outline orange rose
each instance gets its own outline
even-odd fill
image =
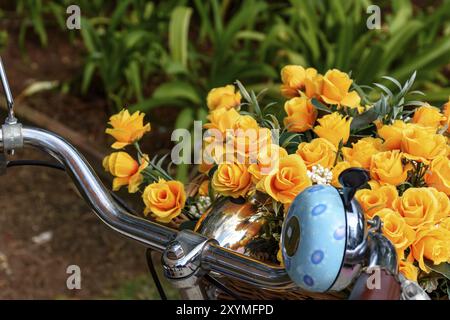
[[[438,201],[439,207],[434,218],[434,222],[438,223],[442,220],[450,216],[450,201],[448,196],[443,192],[441,192],[436,189],[432,187],[427,188],[432,192],[437,201]]]
[[[210,112],[208,116],[209,123],[207,123],[203,126],[207,129],[216,129],[222,134],[224,139],[227,130],[235,129],[235,126],[241,116],[234,108],[228,109],[224,108],[220,108]]]
[[[161,178],[158,182],[154,182],[146,187],[142,195],[144,203],[146,207],[144,213],[146,215],[151,212],[155,217],[157,221],[167,223],[180,214],[185,205],[186,197],[183,184],[178,181],[167,181]]]
[[[413,123],[419,124],[426,127],[431,127],[437,129],[445,118],[440,112],[438,108],[431,106],[427,104],[416,109],[413,117],[412,120]]]
[[[110,117],[109,123],[112,127],[105,130],[106,133],[114,137],[117,141],[110,146],[115,149],[121,149],[128,145],[133,143],[141,139],[143,135],[151,130],[150,124],[148,123],[144,125],[143,122],[145,114],[141,113],[137,111],[130,115],[129,110],[124,109],[117,114]]]
[[[408,173],[408,168],[402,164],[402,155],[397,149],[392,151],[387,151],[378,153],[372,156],[370,164],[370,173],[372,178],[378,181],[382,184],[391,184],[396,186],[406,181]]]
[[[430,159],[431,160],[441,155],[447,155],[447,143],[446,139],[443,135],[432,133],[424,128],[419,126],[413,126],[404,130],[403,133],[401,145],[401,150],[405,153],[404,156],[409,159],[419,161],[428,164]]]
[[[410,246],[413,242],[415,238],[415,233],[413,229],[406,223],[404,219],[399,213],[392,210],[388,208],[383,208],[375,214],[380,217],[383,223],[383,228],[382,226],[383,233],[392,243],[396,249],[399,257],[402,257],[404,250]]]
[[[278,171],[263,178],[258,185],[258,188],[270,195],[274,199],[284,204],[288,204],[292,202],[297,195],[307,187],[311,185],[311,181],[307,175],[307,168],[301,157],[295,154],[292,154],[280,159]]]
[[[289,132],[303,132],[311,129],[316,119],[317,115],[317,111],[310,101],[305,97],[296,97],[286,101],[284,107],[287,115],[284,119],[284,123],[286,127]]]
[[[372,155],[376,154],[381,151],[382,140],[380,139],[369,137],[365,137],[352,144],[352,148],[344,147],[342,148],[342,152],[346,161],[347,161],[353,166],[358,167],[362,167],[369,170]]]
[[[407,124],[400,120],[395,120],[392,125],[384,125],[378,128],[378,135],[384,140],[383,147],[384,150],[391,150],[400,149],[403,135],[403,130],[406,130]]]
[[[353,81],[349,78],[348,74],[347,74],[336,69],[331,70],[327,71],[323,78],[323,82],[322,93],[321,97],[327,104],[337,105],[338,107],[345,106],[343,107],[358,108],[360,105],[361,99],[356,91],[349,92],[350,87]]]
[[[313,68],[308,68],[306,69],[301,66],[295,65],[288,65],[283,67],[281,71],[281,81],[282,79],[281,91],[282,95],[288,98],[292,98],[300,95],[299,91],[305,89],[305,79],[310,78],[312,79],[317,76],[317,70]]]
[[[342,139],[344,145],[348,141],[350,133],[350,126],[352,118],[348,119],[342,116],[339,113],[335,112],[324,116],[322,118],[318,119],[319,125],[314,127],[314,132],[321,138],[325,138],[337,147]]]
[[[375,189],[364,189],[356,191],[355,197],[362,208],[364,212],[367,219],[372,219],[375,214],[384,208],[388,208],[393,209],[395,201],[398,199],[398,194],[397,190],[394,186],[390,185],[386,185]]]
[[[259,182],[264,176],[277,171],[278,169],[280,159],[287,156],[288,154],[286,150],[278,145],[272,143],[269,147],[260,149],[257,156],[256,163],[250,165],[248,168],[249,173],[252,175],[252,179],[255,184]]]
[[[243,197],[247,194],[251,186],[252,182],[250,173],[249,173],[246,165],[238,163],[224,163],[219,165],[217,169],[214,173],[212,180],[212,186],[214,190],[226,196],[230,196],[234,198]]]
[[[433,187],[440,191],[445,192],[450,197],[450,159],[444,156],[439,156],[432,160],[430,165],[429,170],[425,175],[425,181],[429,187]]]
[[[234,108],[240,105],[241,99],[241,95],[239,91],[235,93],[235,89],[234,85],[227,85],[223,87],[214,88],[210,90],[207,96],[207,105],[210,110],[215,110],[221,108],[229,109]]]
[[[431,261],[436,265],[442,263],[448,262],[450,259],[450,232],[443,228],[432,225],[419,228],[416,234],[416,239],[411,247],[411,251],[414,258],[418,261],[420,269],[428,273],[431,270],[425,265],[424,258],[425,258]]]
[[[399,259],[399,271],[409,280],[417,282],[418,274],[419,271],[417,267],[413,264],[414,260],[414,259],[411,254],[405,259],[407,260],[401,259]]]
[[[333,167],[336,157],[337,151],[336,147],[327,140],[322,138],[317,138],[308,143],[304,142],[300,143],[296,152],[304,161],[308,169],[310,169],[315,165],[320,165],[325,168],[329,168]]]
[[[406,222],[414,229],[416,229],[424,225],[433,223],[441,207],[438,200],[430,188],[409,188],[404,192],[402,196],[395,201],[394,206],[400,214],[404,217]]]

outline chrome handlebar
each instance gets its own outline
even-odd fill
[[[23,146],[32,146],[49,154],[65,166],[66,170],[74,182],[78,190],[88,204],[102,221],[111,228],[127,237],[135,240],[152,249],[162,252],[177,238],[179,232],[175,230],[133,215],[123,209],[111,196],[85,158],[69,143],[55,134],[45,130],[31,127],[22,126]],[[202,269],[215,272],[267,289],[289,289],[295,287],[283,268],[266,264],[222,247],[211,241],[206,241],[199,257]],[[199,243],[204,240],[204,236],[192,232],[191,237],[197,237]],[[4,138],[0,129],[0,150],[4,147]]]

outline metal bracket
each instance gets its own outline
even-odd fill
[[[23,147],[22,124],[18,123],[11,124],[5,123],[2,127],[2,140],[4,153],[10,154],[14,154],[14,149],[19,149]]]
[[[179,232],[175,240],[168,245],[162,256],[162,263],[165,276],[174,286],[178,288],[185,299],[204,299],[206,296],[204,289],[200,284],[200,280],[204,274],[204,272],[201,267],[201,254],[205,246],[210,240],[205,237],[200,237],[196,234],[188,230],[184,230]]]
[[[8,108],[8,115],[2,128],[2,139],[3,151],[8,154],[14,154],[14,150],[23,147],[22,125],[18,122],[14,115],[14,103],[6,73],[5,69],[3,65],[2,59],[0,57],[0,78],[4,91],[6,99],[6,103]]]

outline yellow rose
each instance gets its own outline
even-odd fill
[[[315,165],[320,165],[325,168],[332,168],[334,164],[336,158],[337,150],[335,146],[327,140],[322,138],[317,138],[308,143],[304,142],[300,143],[296,152],[304,161],[308,169],[310,169]]]
[[[144,213],[146,215],[151,212],[155,217],[157,221],[167,223],[180,214],[185,205],[186,199],[186,195],[183,184],[178,181],[167,181],[161,178],[159,181],[151,184],[146,187],[142,195],[144,203],[146,207]]]
[[[281,71],[281,81],[282,79],[281,91],[282,95],[288,98],[292,98],[300,95],[299,91],[305,89],[305,78],[314,78],[317,74],[317,70],[313,68],[308,68],[306,69],[301,66],[295,65],[288,65],[283,67]]]
[[[344,170],[349,168],[352,167],[350,163],[346,161],[341,161],[336,164],[332,170],[332,179],[331,184],[335,187],[340,188],[342,187],[338,180],[339,176]]]
[[[409,159],[419,161],[428,164],[430,159],[431,160],[441,155],[447,155],[447,143],[446,139],[443,135],[432,133],[424,128],[419,126],[413,126],[404,130],[403,133],[401,145],[401,150],[405,153],[404,156]]]
[[[141,164],[134,160],[128,153],[120,151],[112,153],[108,156],[103,159],[103,166],[105,170],[110,173],[115,177],[113,180],[113,190],[115,191],[119,190],[123,186],[128,185],[128,190],[130,193],[134,193],[139,190],[139,185],[142,183],[143,179],[141,172],[147,167],[148,163],[147,161],[143,160]]]
[[[400,214],[404,217],[406,222],[414,229],[416,229],[424,225],[433,223],[440,207],[440,203],[433,193],[429,188],[409,188],[404,192],[402,196],[395,201],[394,206]]]
[[[229,137],[226,147],[231,148],[227,150],[228,153],[233,152],[237,155],[237,162],[249,164],[254,163],[257,159],[259,151],[263,151],[271,145],[272,141],[271,131],[267,128],[256,128],[258,129],[235,130],[235,134]]]
[[[440,227],[444,228],[450,232],[450,217],[446,217],[448,218],[443,219],[439,224]]]
[[[369,137],[365,137],[352,144],[352,148],[344,147],[342,148],[342,152],[346,161],[347,161],[353,166],[358,167],[362,167],[369,170],[372,155],[376,154],[381,151],[382,141],[381,139]]]
[[[234,129],[236,124],[241,116],[234,108],[230,109],[223,108],[219,108],[210,112],[208,116],[209,123],[207,123],[203,126],[207,129],[215,129],[219,131],[223,136],[223,140],[225,137],[226,131]]]
[[[322,91],[323,83],[323,76],[319,74],[314,75],[308,72],[305,78],[305,83],[304,94],[310,99],[315,98],[320,99],[320,95]]]
[[[405,260],[403,259],[399,259],[399,271],[409,280],[417,282],[418,274],[419,271],[417,267],[413,264],[414,260],[414,258],[412,258],[412,255],[408,255],[410,256]]]
[[[323,78],[323,82],[322,93],[321,97],[327,104],[337,105],[338,107],[345,106],[343,107],[358,108],[360,105],[361,99],[356,91],[349,92],[350,87],[353,81],[349,78],[348,74],[347,74],[336,69],[331,70],[327,71]]]
[[[431,127],[437,129],[445,118],[440,112],[438,108],[431,106],[427,104],[416,109],[413,117],[412,120],[413,123],[419,124],[426,127]]]
[[[297,195],[307,187],[311,185],[311,181],[307,175],[307,168],[301,157],[295,154],[292,154],[280,159],[278,171],[264,177],[259,184],[262,190],[268,194],[274,199],[284,204],[288,204],[292,202]]]
[[[235,89],[234,85],[227,85],[223,87],[214,88],[210,90],[207,96],[207,105],[210,110],[215,110],[221,108],[229,109],[234,108],[240,105],[241,99],[241,95],[239,91],[235,93]]]
[[[450,216],[450,200],[448,196],[443,192],[441,192],[436,189],[432,187],[427,188],[431,191],[438,202],[439,207],[434,218],[434,223],[438,223],[442,220]]]
[[[450,197],[450,159],[444,156],[439,156],[432,160],[428,172],[425,174],[424,179],[428,186],[433,187],[440,191],[445,192]]]
[[[388,208],[383,208],[375,214],[380,217],[383,223],[383,228],[382,226],[383,233],[392,243],[396,249],[399,257],[402,257],[404,250],[412,244],[415,239],[415,231],[406,223],[404,219],[399,213],[392,210]]]
[[[371,177],[382,184],[391,184],[396,186],[406,181],[408,174],[408,167],[402,165],[402,155],[397,149],[392,151],[387,151],[378,153],[372,156],[370,164],[370,171]]]
[[[352,118],[348,119],[342,116],[339,113],[335,112],[334,113],[326,115],[319,119],[318,118],[319,125],[314,127],[314,131],[319,137],[327,139],[329,141],[337,147],[342,139],[344,144],[347,142],[350,134],[350,126]]]
[[[258,130],[259,128],[259,126],[257,122],[252,116],[248,115],[240,115],[242,116],[238,117],[234,126],[234,129],[240,129],[244,131],[249,130]]]
[[[391,150],[400,149],[403,135],[403,130],[405,130],[408,125],[401,120],[395,120],[392,125],[382,125],[378,130],[378,135],[384,140],[383,147],[384,150]]]
[[[286,101],[284,107],[287,115],[284,119],[284,123],[286,127],[289,132],[303,132],[311,129],[317,117],[317,110],[306,97],[296,97]]]
[[[280,159],[287,156],[288,154],[286,150],[278,145],[272,144],[267,147],[260,149],[257,156],[256,163],[250,165],[248,168],[249,173],[252,175],[252,179],[255,184],[259,182],[264,176],[277,171],[278,169]]]
[[[431,261],[436,265],[442,263],[448,262],[450,259],[450,231],[438,226],[430,225],[417,229],[416,238],[411,247],[411,251],[414,258],[418,261],[420,269],[428,273],[431,270],[424,264],[424,258],[425,258]]]
[[[247,194],[252,184],[251,174],[249,173],[246,165],[238,163],[221,163],[218,167],[213,176],[212,181],[212,186],[214,190],[226,196],[230,196],[234,198],[243,197]]]
[[[393,209],[395,201],[398,199],[398,194],[397,190],[394,186],[390,185],[385,185],[375,189],[361,189],[356,192],[355,197],[362,208],[364,212],[367,219],[372,219],[375,214],[384,208],[388,208]]]
[[[129,110],[124,109],[117,114],[110,117],[109,123],[112,127],[105,130],[106,133],[114,137],[117,141],[110,146],[115,149],[121,149],[128,145],[133,143],[141,139],[143,135],[151,130],[150,124],[148,123],[144,125],[143,122],[145,114],[141,113],[137,111],[130,115]]]

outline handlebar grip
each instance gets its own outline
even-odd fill
[[[350,295],[349,300],[399,300],[401,293],[401,285],[398,281],[395,276],[389,273],[385,270],[381,269],[379,273],[379,286],[376,286],[376,281],[373,284],[369,277],[375,277],[378,275],[374,274],[372,275],[366,272],[362,273],[359,277],[355,283],[354,287]],[[375,286],[374,288],[369,288],[369,284]]]

